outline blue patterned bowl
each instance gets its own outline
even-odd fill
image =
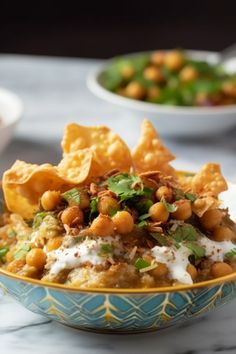
[[[81,329],[102,332],[117,332],[121,333],[150,331],[157,330],[177,324],[208,312],[217,307],[227,303],[236,296],[236,272],[224,277],[191,285],[187,285],[172,287],[145,289],[101,289],[82,290],[57,284],[48,283],[16,275],[0,268],[0,285],[19,302],[30,310],[66,325]],[[221,194],[223,205],[228,206],[231,217],[235,219],[236,211],[236,185],[230,183],[228,191]]]
[[[177,324],[208,312],[209,311],[228,302],[236,296],[236,272],[223,278],[195,284],[191,286],[183,286],[153,289],[133,290],[119,289],[104,289],[80,290],[73,288],[65,288],[63,285],[51,284],[18,276],[0,269],[0,283],[5,290],[28,309],[34,312],[66,325],[80,329],[101,332],[117,332],[121,333],[138,332],[143,332],[157,330]]]

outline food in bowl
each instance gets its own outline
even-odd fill
[[[229,74],[218,64],[209,63],[209,62],[192,58],[188,54],[181,50],[173,50],[171,51],[157,51],[147,54],[139,54],[114,58],[104,71],[101,78],[101,84],[108,90],[128,98],[159,104],[179,106],[189,106],[206,107],[228,105],[234,105],[236,102],[236,73]]]
[[[236,268],[236,227],[227,210],[220,207],[219,194],[227,189],[227,184],[221,173],[219,165],[213,163],[205,164],[197,174],[176,171],[170,164],[174,157],[162,143],[155,129],[148,120],[143,120],[141,136],[137,146],[131,151],[119,136],[105,126],[86,127],[75,124],[67,124],[62,142],[63,154],[61,162],[56,166],[48,164],[39,165],[16,161],[12,167],[4,173],[2,184],[7,210],[1,214],[0,243],[1,268],[19,275],[76,288],[149,288],[190,284],[220,277],[234,272]]]

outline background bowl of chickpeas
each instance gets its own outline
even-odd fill
[[[141,120],[145,117],[149,118],[163,136],[205,136],[225,131],[236,125],[236,65],[219,64],[220,55],[215,52],[180,50],[163,51],[158,50],[150,52],[135,53],[112,58],[89,74],[87,84],[90,90],[98,97],[124,109],[124,115],[130,114],[130,118],[139,125]]]

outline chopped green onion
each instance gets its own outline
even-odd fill
[[[198,198],[193,194],[189,193],[185,193],[185,198],[191,201],[192,202],[193,202]]]
[[[236,248],[233,249],[225,254],[224,257],[227,258],[232,258],[236,256]]]
[[[99,256],[104,257],[112,253],[113,249],[112,245],[108,243],[103,243],[105,244],[102,244],[101,248],[98,254]]]
[[[150,266],[150,263],[146,261],[142,258],[138,258],[135,263],[135,267],[139,270]]]
[[[79,207],[80,203],[80,193],[78,189],[76,188],[72,188],[74,189],[69,190],[62,194],[63,199],[64,199],[71,205],[78,205]]]
[[[171,204],[166,201],[164,197],[163,198],[162,196],[161,201],[164,205],[167,211],[171,213],[175,212],[177,210],[177,206],[175,204]]]

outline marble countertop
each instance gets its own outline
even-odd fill
[[[86,74],[101,61],[96,60],[53,58],[24,56],[0,55],[0,86],[13,90],[22,98],[25,106],[25,113],[14,139],[5,151],[0,157],[0,173],[10,166],[16,158],[36,163],[51,162],[57,162],[60,158],[60,147],[59,143],[65,123],[73,121],[78,121],[83,124],[92,124],[103,123],[110,126],[123,136],[130,146],[134,143],[138,135],[138,130],[130,129],[132,122],[128,114],[121,109],[105,103],[91,94],[85,86]],[[235,334],[236,312],[236,300],[205,317],[183,325],[179,327],[154,333],[138,335],[102,335],[83,332],[71,329],[51,321],[28,311],[5,295],[0,294],[0,353],[11,354],[39,354],[64,353],[68,350],[73,354],[130,353],[141,354],[145,353],[176,354],[187,354],[236,353],[236,338]],[[208,161],[215,161],[221,163],[224,174],[229,180],[236,182],[236,128],[220,136],[213,136],[209,138],[164,140],[165,144],[178,156],[174,164],[178,168],[195,170],[202,164]]]

